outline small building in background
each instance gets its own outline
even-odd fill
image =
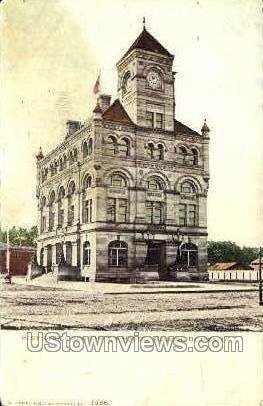
[[[258,281],[258,270],[253,269],[251,266],[243,266],[235,262],[218,262],[209,267],[209,280],[218,281],[241,281],[243,282]]]
[[[258,258],[256,259],[255,260],[251,262],[250,266],[253,270],[258,271],[259,271],[260,261],[260,259]],[[262,271],[263,269],[263,257],[262,259]]]
[[[28,247],[9,245],[10,259],[10,265],[9,263],[10,274],[13,276],[17,276],[21,275],[22,276],[27,274],[27,269],[28,265],[32,258],[32,257],[36,252],[36,248],[32,247]],[[7,273],[6,265],[7,249],[7,244],[0,242],[0,273]]]
[[[247,267],[241,265],[236,262],[217,262],[209,267],[210,270],[218,271],[237,270],[246,270],[253,269],[249,266],[245,266]]]

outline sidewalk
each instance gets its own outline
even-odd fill
[[[44,275],[27,282],[24,277],[13,277],[12,282],[16,284],[57,289],[83,291],[91,294],[98,295],[104,294],[111,295],[127,294],[178,293],[203,293],[236,292],[257,291],[258,287],[254,284],[249,284],[227,283],[223,284],[219,283],[172,282],[158,282],[143,284],[125,284],[115,283],[83,282],[65,281],[55,282],[51,275]]]

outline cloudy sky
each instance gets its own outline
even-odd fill
[[[263,172],[262,67],[260,58],[262,49],[260,1],[254,0],[95,0],[4,0],[1,4],[1,40],[2,46],[1,87],[1,191],[2,226],[13,225],[31,226],[36,223],[35,174],[35,154],[41,144],[45,154],[63,139],[65,134],[65,122],[68,118],[86,120],[95,102],[92,89],[100,68],[102,72],[102,90],[115,96],[117,79],[115,64],[142,30],[142,19],[145,15],[147,28],[175,57],[174,70],[178,72],[176,76],[176,118],[199,131],[205,116],[211,129],[210,163],[211,177],[208,211],[209,238],[231,240],[248,245],[257,245],[263,242],[263,191],[262,180]]]

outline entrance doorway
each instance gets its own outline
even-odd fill
[[[48,245],[47,248],[47,270],[48,272],[51,271],[52,267],[52,245]]]
[[[145,261],[145,265],[158,265],[158,270],[160,274],[164,271],[166,264],[166,245],[165,241],[154,241],[152,242],[148,242],[146,259]]]

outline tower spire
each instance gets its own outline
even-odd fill
[[[143,19],[143,29],[147,28],[145,27],[146,25],[146,20],[144,16]]]

